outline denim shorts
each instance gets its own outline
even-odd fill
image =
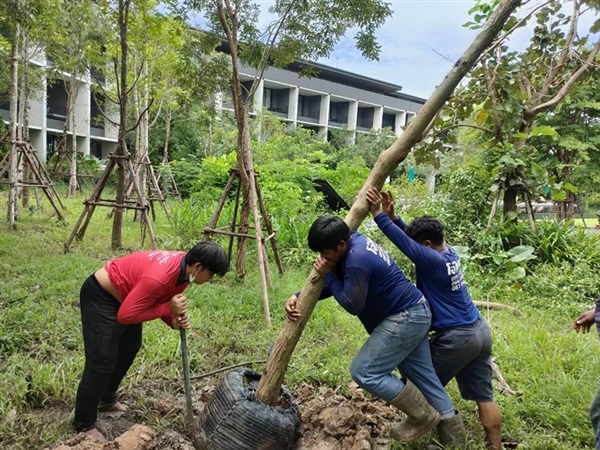
[[[445,386],[452,378],[456,378],[461,395],[464,399],[479,402],[486,402],[493,401],[491,353],[492,343],[491,331],[486,321],[480,316],[473,324],[456,327],[437,332],[430,336],[431,353],[434,367],[441,383]]]

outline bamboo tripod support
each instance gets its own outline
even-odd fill
[[[76,238],[79,242],[83,239],[96,207],[101,206],[109,207],[115,209],[131,209],[139,211],[141,216],[142,234],[142,246],[144,243],[146,230],[148,230],[152,242],[153,248],[157,249],[158,247],[153,229],[148,212],[148,206],[135,177],[133,175],[133,166],[130,154],[122,155],[116,155],[111,153],[109,156],[109,161],[102,175],[98,181],[90,197],[83,202],[85,206],[74,228],[64,246],[66,251],[68,251],[72,242]],[[101,198],[102,193],[106,185],[108,179],[117,164],[124,166],[131,179],[138,197],[135,201],[125,199],[123,204],[117,204],[117,199],[107,199]]]
[[[529,197],[525,190],[520,190],[521,194],[523,197],[528,218],[531,227],[534,233],[536,229],[534,216]],[[498,212],[498,208],[500,199],[503,189],[498,189],[495,197],[493,202],[492,209],[489,216],[487,225],[485,230],[489,230],[492,224],[494,219]]]
[[[134,171],[126,189],[126,199],[133,199],[132,194],[134,190],[134,180],[139,180],[138,176],[140,171],[144,171],[147,181],[147,195],[146,200],[148,201],[154,221],[156,217],[154,209],[154,201],[159,201],[169,221],[171,221],[171,216],[166,206],[165,199],[159,185],[158,180],[147,154],[144,158],[133,166]]]
[[[72,162],[73,150],[64,148],[62,143],[56,151],[58,156],[52,169],[49,173],[56,178],[70,178],[70,173],[63,170],[63,165],[66,161],[70,169]],[[84,156],[82,152],[76,151],[76,163],[79,169],[76,174],[78,186],[80,190],[86,181],[93,187],[95,183],[94,177],[90,172],[85,162]],[[81,172],[81,167],[85,172],[85,174]]]
[[[161,178],[164,174],[163,188],[163,192],[167,195],[173,197],[181,197],[179,190],[171,169],[167,163],[163,162],[160,167],[158,174],[156,177],[159,187],[161,183]]]
[[[209,240],[212,234],[220,234],[229,236],[228,259],[230,262],[232,255],[234,238],[243,239],[253,239],[257,240],[258,261],[259,265],[261,281],[261,288],[263,300],[263,306],[267,325],[271,326],[267,288],[271,283],[271,274],[265,247],[266,243],[270,242],[279,272],[283,274],[284,270],[279,253],[274,231],[265,206],[257,180],[258,174],[253,173],[255,184],[256,194],[261,216],[268,234],[265,238],[261,236],[259,240],[256,235],[260,233],[260,223],[255,223],[253,227],[247,227],[255,230],[255,234],[244,233],[239,231],[240,226],[237,222],[238,218],[238,214],[241,197],[241,182],[239,170],[236,168],[230,170],[230,175],[229,179],[209,224],[204,230],[204,240]],[[218,221],[227,198],[236,180],[237,184],[233,216],[231,223],[226,226],[217,228]]]
[[[33,180],[23,179],[19,179],[11,183],[9,175],[9,164],[10,150],[4,157],[0,163],[0,183],[5,184],[9,184],[11,188],[27,188],[31,187],[36,188],[36,199],[37,197],[37,188],[41,188],[54,209],[60,221],[66,221],[58,205],[63,209],[66,209],[60,198],[60,197],[53,184],[48,173],[39,158],[37,151],[34,150],[30,142],[24,141],[17,141],[15,144],[17,155],[17,167],[27,166],[30,172],[33,176]]]

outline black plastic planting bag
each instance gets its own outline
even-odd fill
[[[300,422],[299,410],[289,390],[283,387],[278,406],[267,405],[257,400],[255,394],[261,374],[248,368],[243,368],[228,373],[216,390],[198,420],[199,435],[197,441],[203,450],[284,450],[292,448],[297,439]]]

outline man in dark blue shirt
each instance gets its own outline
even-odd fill
[[[430,340],[433,364],[444,387],[452,378],[456,378],[462,398],[477,402],[480,420],[485,430],[488,449],[501,450],[501,412],[493,398],[491,357],[492,337],[488,324],[480,315],[469,294],[462,274],[459,257],[455,250],[444,242],[443,226],[439,220],[428,215],[415,219],[409,226],[394,212],[393,199],[390,193],[380,192],[373,187],[366,193],[375,221],[384,234],[416,265],[417,286],[430,302],[433,318],[432,328],[434,333]],[[464,430],[458,431],[462,426],[462,422],[455,418],[441,421],[437,428],[443,445],[466,446]],[[453,441],[447,431],[452,430]],[[455,440],[462,434],[462,441]]]
[[[402,442],[409,442],[421,436],[436,426],[440,420],[456,417],[450,398],[442,386],[433,369],[427,335],[431,321],[431,315],[427,301],[419,290],[409,281],[391,258],[375,243],[360,233],[351,233],[346,223],[338,217],[324,216],[317,219],[311,227],[308,237],[309,247],[320,254],[314,265],[315,269],[326,280],[321,299],[332,295],[345,310],[359,318],[370,335],[353,360],[350,368],[351,376],[360,387],[395,406],[409,417],[391,429],[391,436]],[[298,292],[287,300],[285,308],[289,320],[297,320],[301,313],[297,307]],[[405,384],[391,372],[397,367],[410,381]],[[426,393],[429,404],[422,393]]]

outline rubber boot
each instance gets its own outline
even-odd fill
[[[437,428],[441,443],[445,449],[466,449],[467,445],[466,430],[460,413],[457,411],[455,416],[451,418],[441,420],[438,425]]]
[[[401,442],[410,442],[422,436],[434,428],[440,421],[440,414],[430,405],[417,387],[409,381],[399,395],[391,401],[391,404],[407,415],[406,419],[392,428],[390,433],[391,437]]]

